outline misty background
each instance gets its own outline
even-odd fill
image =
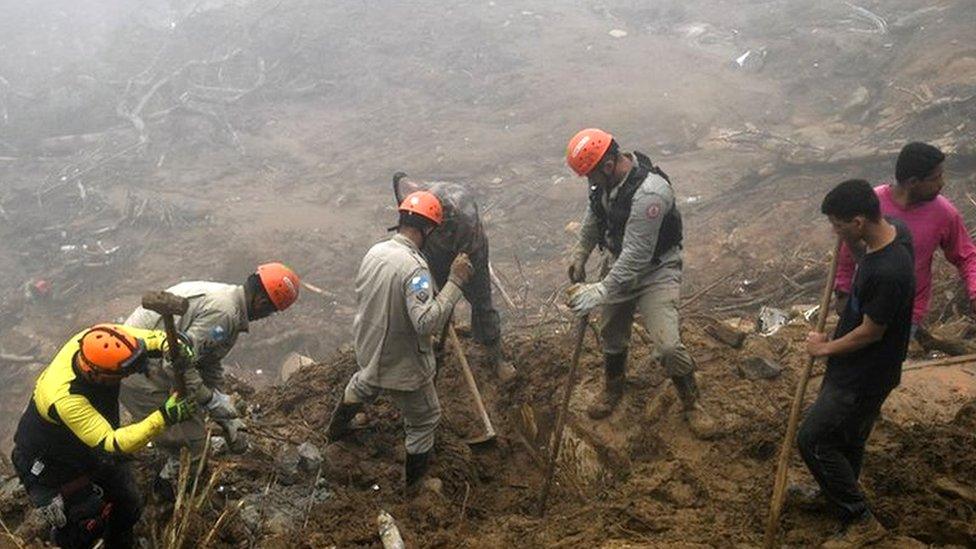
[[[518,309],[499,303],[507,332],[551,312],[586,194],[585,182],[572,176],[563,161],[565,143],[576,130],[590,126],[606,128],[628,149],[645,151],[672,176],[686,222],[686,286],[690,292],[728,273],[739,282],[762,280],[790,257],[820,258],[830,247],[830,234],[817,212],[820,196],[843,177],[864,177],[877,182],[891,175],[894,155],[907,140],[932,141],[950,154],[946,193],[973,219],[976,54],[972,41],[976,12],[966,1],[807,2],[795,1],[503,1],[333,2],[284,0],[143,2],[100,0],[4,2],[0,7],[0,368],[4,448],[36,376],[66,337],[91,323],[123,319],[143,292],[198,278],[240,283],[259,262],[282,260],[325,293],[304,292],[294,308],[256,324],[227,360],[230,373],[256,385],[275,383],[280,361],[293,350],[321,360],[348,340],[355,303],[352,282],[361,256],[395,218],[390,176],[399,169],[419,178],[457,180],[475,190],[488,228],[493,263]],[[781,306],[798,299],[777,275],[759,292]],[[958,296],[951,285],[936,299],[946,313]]]

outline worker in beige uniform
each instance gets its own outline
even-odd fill
[[[357,310],[353,325],[358,371],[351,377],[331,418],[327,433],[329,441],[339,440],[349,432],[349,422],[365,403],[371,402],[381,393],[385,393],[400,410],[404,422],[406,451],[405,480],[408,493],[414,493],[428,466],[428,459],[441,413],[434,382],[436,368],[432,340],[449,319],[454,306],[462,296],[462,288],[470,279],[473,268],[466,254],[460,253],[453,261],[446,284],[436,296],[432,275],[421,250],[425,239],[444,218],[441,203],[435,195],[427,191],[418,191],[408,195],[399,206],[399,222],[394,236],[371,247],[362,261],[356,280]]]
[[[657,357],[671,379],[684,406],[684,416],[694,434],[702,439],[715,436],[716,424],[699,404],[699,392],[694,373],[694,361],[680,339],[678,305],[682,273],[682,223],[669,177],[646,156],[638,152],[622,153],[610,133],[597,129],[585,129],[574,135],[567,149],[567,163],[578,175],[587,177],[590,185],[589,203],[569,270],[569,279],[575,284],[570,290],[570,306],[580,316],[602,306],[601,330],[605,362],[605,389],[600,399],[587,410],[592,419],[608,417],[622,399],[632,323],[635,309],[641,313]],[[585,284],[585,264],[596,246],[609,253],[611,263],[598,282]]]
[[[188,391],[199,405],[198,411],[191,420],[169,427],[155,442],[168,456],[153,485],[164,499],[168,499],[179,467],[179,449],[186,445],[195,456],[201,452],[206,435],[206,414],[224,429],[232,448],[243,449],[247,444],[238,444],[237,429],[243,425],[230,397],[220,390],[224,380],[222,360],[234,346],[240,333],[247,332],[251,321],[260,319],[287,308],[298,298],[300,278],[288,267],[280,263],[268,263],[259,266],[241,285],[204,281],[187,281],[168,288],[168,292],[188,299],[187,313],[175,318],[177,328],[188,340],[194,352],[190,367],[184,372]],[[143,417],[170,393],[175,382],[171,365],[161,360],[150,360],[146,375],[130,376],[122,380],[120,400],[134,417]],[[145,329],[162,329],[163,318],[156,312],[139,307],[125,320],[125,325]]]

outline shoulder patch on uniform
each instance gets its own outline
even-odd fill
[[[430,277],[425,273],[413,276],[411,279],[409,289],[410,293],[414,295],[421,301],[426,301],[430,296]]]
[[[227,337],[227,332],[222,325],[217,325],[212,327],[210,331],[210,338],[215,342],[223,342]]]
[[[649,205],[646,210],[646,215],[648,219],[656,219],[661,213],[661,204],[656,202]]]

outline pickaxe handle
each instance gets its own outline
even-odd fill
[[[174,383],[176,392],[181,396],[187,396],[187,391],[185,377],[185,361],[179,350],[179,341],[174,318],[172,314],[165,314],[162,316],[167,339],[169,358],[174,370]]]
[[[165,291],[157,291],[144,294],[142,298],[142,305],[145,309],[156,312],[162,317],[167,341],[169,358],[174,370],[174,383],[176,392],[181,396],[186,396],[187,392],[184,371],[186,360],[180,353],[178,335],[173,315],[184,315],[188,308],[188,299]]]
[[[494,438],[495,432],[485,407],[481,396],[461,345],[450,319],[448,319],[448,333],[450,341],[455,350],[458,359],[460,363],[465,380],[472,395],[476,409],[483,424],[486,438]]]

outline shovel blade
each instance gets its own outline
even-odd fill
[[[488,433],[483,435],[464,440],[463,442],[473,449],[478,448],[486,448],[494,446],[497,441],[496,433]]]

